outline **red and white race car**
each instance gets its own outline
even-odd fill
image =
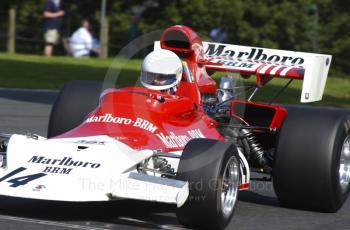
[[[155,50],[169,50],[181,57],[184,71],[176,93],[170,94],[141,87],[111,88],[102,91],[102,83],[83,81],[70,82],[62,90],[53,107],[50,119],[47,138],[35,135],[1,135],[0,156],[0,195],[37,199],[80,202],[91,201],[106,201],[118,199],[133,199],[176,204],[178,221],[189,227],[224,229],[233,215],[239,190],[249,189],[251,172],[268,174],[273,182],[276,194],[284,206],[335,213],[344,203],[349,193],[350,173],[350,115],[348,111],[331,108],[313,108],[293,106],[284,107],[270,103],[259,103],[251,101],[255,92],[273,78],[278,77],[303,81],[301,102],[311,102],[321,100],[331,61],[331,55],[325,55],[205,42],[191,29],[185,26],[174,26],[165,30],[154,46]],[[238,99],[237,94],[242,93],[242,87],[232,77],[224,76],[218,86],[207,73],[217,71],[238,73],[245,78],[251,75],[256,76],[256,84],[248,86],[244,92],[248,95],[246,100]]]

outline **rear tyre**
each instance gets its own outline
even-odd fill
[[[295,108],[293,107],[288,109],[288,116],[284,122],[279,137],[273,173],[273,182],[276,193],[281,203],[288,207],[327,212],[336,212],[343,204],[348,196],[350,187],[350,114],[344,110],[312,108]]]
[[[176,215],[180,223],[186,226],[202,229],[224,229],[231,220],[236,205],[238,190],[240,183],[240,168],[237,151],[234,145],[214,140],[204,139],[195,139],[188,142],[181,157],[179,165],[176,179],[189,182],[189,197],[183,206],[177,209]]]
[[[82,123],[87,114],[94,110],[97,106],[99,101],[99,97],[102,90],[102,83],[93,81],[84,81],[79,80],[73,81],[67,83],[60,92],[52,108],[48,128],[48,138],[54,137],[70,130],[76,127]]]

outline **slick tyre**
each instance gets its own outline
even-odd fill
[[[240,168],[237,150],[234,145],[214,140],[204,139],[195,139],[188,142],[181,157],[176,178],[176,179],[189,182],[189,196],[184,205],[177,209],[176,215],[180,223],[186,226],[201,229],[224,229],[231,220],[235,208],[240,181]]]
[[[99,97],[102,90],[102,83],[97,82],[93,81],[72,81],[67,83],[60,92],[52,108],[48,128],[48,138],[56,136],[66,132],[76,127],[81,124],[88,113],[94,110],[97,106],[99,101]]]
[[[321,108],[289,107],[288,114],[280,132],[273,172],[273,182],[275,191],[280,202],[286,206],[294,208],[299,208],[309,210],[327,212],[335,212],[342,206],[349,194],[350,174],[350,115],[347,111],[327,108]]]

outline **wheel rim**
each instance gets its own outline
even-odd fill
[[[346,193],[348,189],[350,181],[350,135],[348,135],[345,139],[342,148],[340,158],[339,177],[339,182],[343,193]]]
[[[230,216],[233,211],[237,198],[239,182],[239,168],[238,163],[236,157],[232,156],[228,161],[226,165],[225,164],[225,168],[222,181],[221,190],[221,204],[222,212],[226,217]]]

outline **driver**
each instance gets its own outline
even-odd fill
[[[146,56],[142,64],[141,71],[141,82],[144,87],[154,90],[158,90],[170,94],[175,94],[178,85],[182,77],[183,68],[182,63],[180,59],[174,52],[167,50],[154,50]]]

